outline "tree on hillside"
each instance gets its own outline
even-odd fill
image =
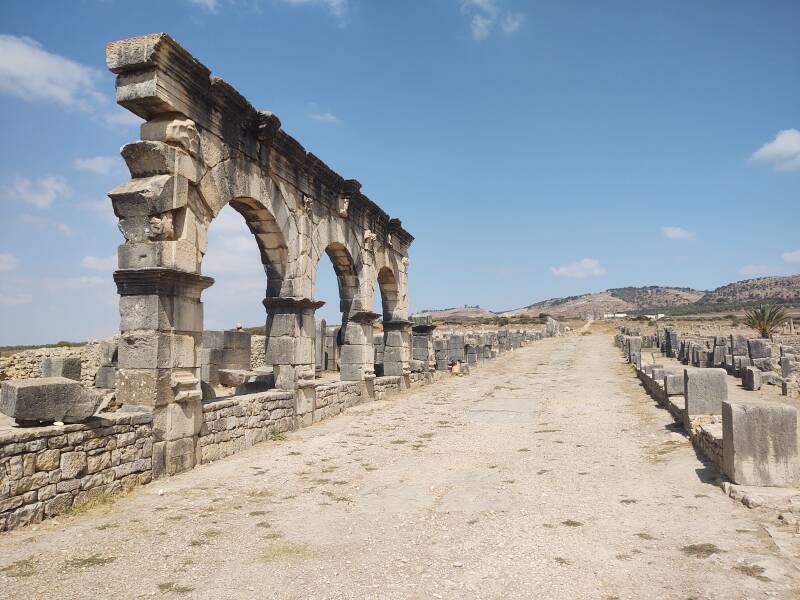
[[[758,331],[761,338],[769,338],[774,332],[778,328],[788,321],[788,315],[783,307],[773,304],[762,304],[745,312],[744,324]]]

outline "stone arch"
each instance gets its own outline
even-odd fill
[[[394,319],[399,306],[400,294],[398,279],[390,267],[384,266],[378,272],[377,277],[378,287],[380,292],[383,317],[383,321],[390,321]]]
[[[332,264],[337,280],[339,293],[340,309],[343,321],[347,320],[350,315],[353,303],[360,291],[359,276],[354,259],[346,247],[340,242],[331,242],[325,249],[324,253],[328,256]],[[316,281],[316,273],[319,267],[318,262],[315,271],[315,283]]]
[[[291,272],[298,262],[298,250],[299,226],[292,212],[297,210],[292,199],[272,178],[266,176],[249,160],[232,159],[222,162],[207,171],[198,187],[211,211],[210,223],[227,203],[243,217],[248,228],[256,239],[267,279],[266,298],[297,295],[291,284],[296,279]]]
[[[285,279],[288,262],[288,247],[284,237],[274,217],[265,206],[251,198],[237,198],[230,201],[229,205],[243,217],[246,225],[255,238],[260,252],[261,261],[264,268],[267,279],[266,293],[268,297],[279,296]]]
[[[353,230],[353,226],[332,215],[325,214],[318,222],[311,237],[311,260],[313,267],[311,275],[312,290],[316,290],[316,279],[320,260],[325,254],[332,262],[339,286],[341,310],[346,318],[352,312],[364,310],[365,283],[368,279],[365,275],[366,262],[356,234]]]

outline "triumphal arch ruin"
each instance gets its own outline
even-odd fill
[[[296,415],[302,416],[313,402],[315,310],[322,305],[314,296],[317,266],[325,253],[333,263],[338,282],[342,318],[340,363],[342,381],[363,382],[367,394],[374,375],[373,325],[380,316],[384,333],[383,375],[409,377],[411,325],[408,319],[407,280],[411,235],[360,191],[359,181],[344,179],[283,130],[277,115],[257,110],[229,84],[216,76],[165,33],[111,42],[107,48],[107,65],[116,75],[116,102],[145,120],[140,139],[121,148],[132,177],[109,193],[125,241],[118,249],[118,269],[114,275],[120,298],[121,327],[116,384],[117,398],[124,405],[146,406],[153,410],[155,441],[169,442],[167,462],[186,454],[187,468],[202,418],[200,360],[203,326],[202,292],[215,282],[201,272],[209,225],[227,204],[240,213],[256,240],[265,272],[266,364],[273,368],[275,388],[294,391]],[[382,298],[382,316],[372,311],[376,282]]]

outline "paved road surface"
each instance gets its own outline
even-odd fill
[[[667,413],[654,407],[606,336],[596,334],[543,341],[484,365],[471,377],[453,378],[390,401],[364,404],[339,417],[186,474],[146,486],[110,506],[0,536],[0,597],[11,598],[483,598],[800,598],[800,570],[778,550],[768,530],[778,528],[771,516],[735,503],[706,481],[709,473],[684,437],[672,428]]]

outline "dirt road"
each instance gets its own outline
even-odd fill
[[[778,527],[772,516],[737,505],[706,480],[710,474],[664,412],[647,397],[607,337],[598,334],[545,340],[486,364],[469,377],[453,378],[389,401],[364,404],[339,417],[174,478],[153,483],[105,508],[0,535],[0,597],[11,598],[459,598],[799,598],[799,565],[779,552],[768,531]]]

